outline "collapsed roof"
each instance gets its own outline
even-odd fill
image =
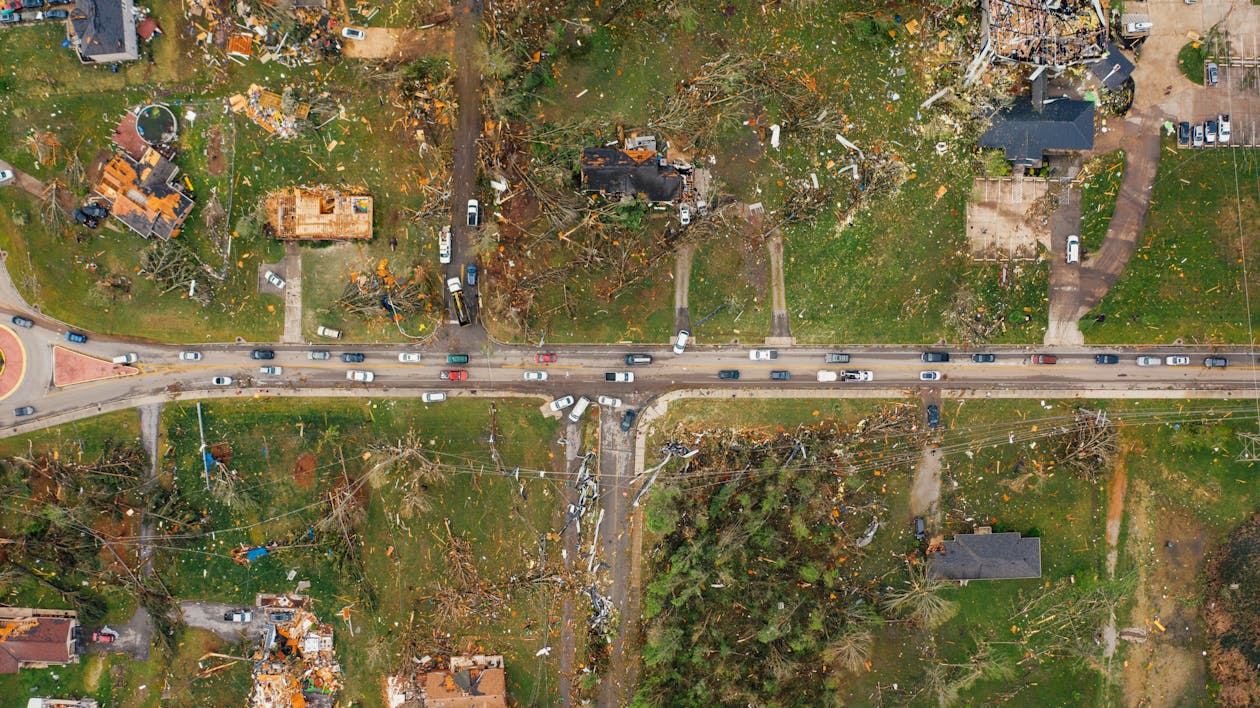
[[[664,157],[654,150],[623,150],[615,148],[585,148],[581,159],[582,185],[584,191],[631,197],[641,197],[654,202],[669,202],[679,199],[683,190],[683,177],[676,169],[666,163]]]
[[[996,56],[1008,62],[1055,67],[1092,63],[1106,53],[1107,27],[1099,0],[982,0],[982,26]]]
[[[111,214],[134,231],[144,237],[157,236],[165,240],[174,235],[193,208],[193,201],[173,184],[179,168],[152,148],[147,148],[139,161],[126,153],[117,154],[105,165],[99,182],[94,191],[111,202]]]
[[[268,222],[279,240],[326,240],[370,239],[372,235],[373,199],[360,188],[292,187],[270,193],[265,200],[265,210]]]

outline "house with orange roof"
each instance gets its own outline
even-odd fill
[[[0,674],[13,674],[24,668],[42,668],[79,662],[76,650],[78,621],[76,612],[67,610],[48,610],[29,608],[6,607],[0,609]]]
[[[193,200],[174,183],[179,170],[175,164],[152,148],[147,148],[138,160],[128,153],[117,154],[105,165],[94,192],[111,202],[111,215],[145,238],[156,236],[165,240],[175,236],[193,208]]]

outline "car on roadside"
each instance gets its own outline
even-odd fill
[[[825,363],[832,364],[845,364],[851,362],[851,356],[846,353],[824,353],[824,359]]]
[[[535,353],[535,362],[540,364],[553,363],[557,362],[557,354],[553,353]]]
[[[869,370],[844,370],[841,374],[841,380],[848,382],[869,382],[873,380],[873,372]]]
[[[950,361],[950,355],[945,352],[937,352],[929,351],[921,354],[921,361],[928,363],[944,363]]]
[[[778,353],[776,350],[764,349],[754,349],[749,352],[749,359],[755,361],[774,360],[778,358]]]
[[[469,361],[469,355],[465,354],[448,354],[447,359],[447,364],[467,364]]]
[[[323,337],[333,339],[340,339],[342,336],[342,331],[337,329],[321,325],[317,327],[317,335]]]
[[[1193,128],[1192,141],[1192,147],[1203,147],[1205,143],[1205,138],[1204,127],[1202,124],[1196,123]]]
[[[933,370],[928,370],[919,372],[919,380],[928,382],[933,381],[938,381],[943,378],[941,372]]]
[[[278,376],[283,375],[283,366],[263,366],[259,368],[259,373],[265,375]]]
[[[569,421],[575,423],[579,422],[581,418],[589,406],[590,402],[589,398],[585,396],[580,396],[567,417]]]
[[[41,8],[45,6],[44,0],[21,0],[21,5],[23,9],[36,9]]]
[[[20,316],[13,316],[11,320],[14,325],[25,328],[31,328],[34,326],[34,322],[27,318]]]
[[[1207,144],[1210,145],[1217,143],[1217,122],[1213,119],[1205,122],[1205,139]]]
[[[473,227],[479,226],[480,222],[480,206],[478,200],[474,199],[469,199],[467,203],[466,214],[466,221],[468,226]]]
[[[774,370],[770,372],[770,380],[787,381],[791,379],[791,375],[790,371],[784,370]]]
[[[820,383],[828,383],[837,381],[839,377],[837,372],[829,370],[819,370],[816,374],[816,381]]]
[[[362,370],[349,370],[345,373],[348,381],[368,383],[374,381],[375,376],[373,372]]]
[[[1057,355],[1041,354],[1037,354],[1032,357],[1032,363],[1036,365],[1052,365],[1057,364]]]
[[[624,372],[605,372],[605,381],[609,382],[628,383],[634,382],[635,377],[633,372],[626,371]]]
[[[398,355],[398,361],[401,363],[420,363],[422,359],[421,353],[417,352],[403,352]]]
[[[365,359],[365,354],[350,352],[341,354],[341,361],[344,363],[362,363]]]
[[[439,262],[444,265],[450,263],[452,258],[452,243],[450,225],[442,226],[439,236]]]
[[[1218,135],[1218,144],[1226,144],[1230,143],[1232,136],[1231,123],[1229,114],[1220,114],[1217,119],[1219,132]]]
[[[28,405],[16,408],[14,411],[15,416],[21,417],[26,416],[33,415],[35,412],[35,407]]]
[[[676,355],[680,355],[684,353],[687,344],[691,336],[689,330],[679,330],[677,334],[673,348],[673,353]]]
[[[284,290],[287,282],[271,270],[267,270],[264,275],[266,281],[278,289]]]
[[[468,380],[468,374],[467,370],[442,370],[440,373],[440,379],[442,380],[460,382]]]
[[[740,370],[735,370],[726,369],[718,371],[718,378],[721,380],[738,380],[740,377]]]
[[[1189,121],[1181,121],[1178,126],[1178,145],[1184,147],[1189,146],[1191,139],[1191,127]]]
[[[624,412],[620,425],[620,430],[627,433],[633,426],[637,413],[633,408]]]
[[[1141,367],[1160,366],[1162,363],[1162,359],[1157,356],[1140,356],[1136,358],[1136,364]]]
[[[347,26],[342,29],[341,36],[348,39],[353,39],[359,41],[366,40],[366,32],[362,29]]]
[[[250,354],[251,359],[258,360],[271,360],[275,358],[275,354],[274,350],[260,349],[253,349]]]
[[[1224,368],[1228,366],[1228,359],[1223,357],[1206,357],[1203,361],[1203,366],[1210,368]]]
[[[22,21],[21,15],[15,12],[6,11],[2,14],[0,14],[0,24],[16,24]]]
[[[138,361],[138,354],[133,352],[132,352],[112,357],[112,363],[122,365],[132,364]]]
[[[428,403],[441,402],[447,400],[447,393],[442,391],[437,392],[426,392],[422,394],[422,402]]]
[[[69,331],[65,333],[65,338],[70,342],[80,344],[86,343],[88,341],[88,337],[80,332]]]
[[[330,352],[323,350],[312,350],[307,352],[308,360],[321,361],[330,359]]]
[[[1188,356],[1180,355],[1173,355],[1165,357],[1165,364],[1169,366],[1185,366],[1190,364],[1190,359]]]
[[[975,353],[971,355],[971,360],[976,363],[994,363],[996,360],[996,355],[989,353]]]
[[[552,401],[548,405],[549,409],[553,412],[561,411],[574,403],[574,398],[570,394]]]
[[[938,428],[940,424],[940,410],[938,404],[930,404],[926,406],[926,417],[929,428],[934,430]]]
[[[627,354],[624,358],[625,364],[629,366],[640,365],[649,365],[653,363],[653,358],[651,355],[643,354]]]
[[[63,20],[68,19],[69,15],[68,10],[58,9],[51,9],[53,10],[48,10],[42,13],[45,20]]]
[[[1071,264],[1079,263],[1080,257],[1080,240],[1078,235],[1069,235],[1066,240],[1065,249],[1065,257],[1066,263]]]
[[[252,611],[248,609],[242,608],[241,609],[231,610],[224,614],[224,620],[229,622],[238,623],[248,623],[252,621]]]
[[[232,385],[234,381],[232,377],[224,376],[217,376],[211,379],[212,385],[221,386],[227,386]]]
[[[546,381],[548,378],[548,373],[544,371],[531,370],[533,371],[524,371],[524,380],[529,381]]]
[[[191,351],[182,351],[178,354],[181,361],[199,361],[203,358],[201,352]]]
[[[622,403],[621,399],[606,395],[599,395],[596,402],[601,406],[611,407],[613,408],[620,407]]]
[[[1109,354],[1099,354],[1095,356],[1095,363],[1099,365],[1113,365],[1119,363],[1119,358],[1117,355]]]
[[[466,265],[465,274],[466,283],[470,287],[474,287],[477,285],[478,269],[476,265],[471,263]]]

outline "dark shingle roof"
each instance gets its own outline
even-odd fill
[[[996,115],[991,126],[979,139],[979,147],[1002,148],[1008,161],[1024,165],[1039,165],[1048,151],[1087,151],[1093,149],[1095,105],[1091,102],[1064,98],[1051,100],[1045,103],[1041,112],[1034,111],[1029,100],[1020,100],[1010,109]]]
[[[934,578],[960,580],[1035,578],[1041,576],[1040,538],[1023,538],[1016,532],[982,534],[957,534],[953,541],[943,541],[942,551],[931,555],[930,575]]]
[[[586,148],[583,153],[581,165],[584,190],[611,194],[642,195],[650,201],[664,202],[678,199],[682,192],[683,182],[682,177],[675,168],[663,163],[659,153],[643,150],[625,151],[614,148]]]
[[[77,0],[70,14],[70,20],[74,34],[80,41],[79,52],[86,60],[113,61],[138,58],[136,28],[132,0]]]
[[[1107,53],[1103,58],[1091,65],[1091,69],[1095,76],[1110,90],[1118,89],[1134,71],[1134,65],[1121,51],[1114,43],[1107,43]]]

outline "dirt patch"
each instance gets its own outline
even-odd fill
[[[454,39],[453,31],[447,28],[433,28],[426,30],[419,30],[380,28],[365,28],[366,37],[362,40],[348,40],[343,43],[343,55],[350,58],[367,59],[403,59],[424,56],[434,56],[449,57],[453,55]]]
[[[310,487],[314,481],[315,472],[317,465],[317,458],[315,454],[311,452],[304,452],[297,458],[294,469],[294,480],[299,486],[306,487]]]
[[[1122,451],[1120,458],[1115,466],[1111,487],[1106,522],[1106,540],[1108,548],[1106,559],[1106,566],[1108,577],[1114,577],[1118,556],[1118,542],[1123,518],[1125,494],[1127,487],[1127,473],[1125,463],[1126,451]]]
[[[226,166],[226,162],[222,150],[222,146],[223,140],[221,130],[217,125],[210,129],[207,139],[207,144],[208,172],[210,176],[220,176],[225,172]]]

